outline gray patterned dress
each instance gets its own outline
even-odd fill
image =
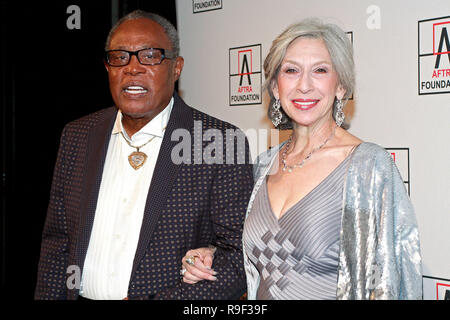
[[[339,250],[339,234],[341,227],[342,200],[344,181],[350,157],[350,155],[317,186],[303,198],[293,206],[279,219],[275,217],[269,201],[267,187],[267,177],[256,195],[252,209],[245,223],[243,239],[245,248],[251,261],[259,271],[261,278],[256,298],[265,300],[274,299],[336,299],[337,277]]]

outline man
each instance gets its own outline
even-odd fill
[[[193,161],[211,141],[198,141],[198,131],[205,132],[209,129],[224,135],[235,127],[187,106],[174,90],[174,85],[181,73],[185,61],[178,54],[179,49],[177,31],[168,21],[159,16],[141,11],[135,11],[121,19],[112,29],[107,39],[105,64],[108,74],[111,93],[116,106],[102,110],[68,124],[63,131],[54,174],[46,222],[44,227],[35,299],[237,299],[245,292],[245,279],[241,246],[241,237],[244,215],[253,184],[251,164],[236,164],[240,155],[249,160],[247,140],[244,147],[239,149],[237,137],[230,139],[233,149],[215,149],[210,158],[222,160],[232,152],[232,162]],[[217,281],[205,281],[193,286],[180,281],[181,259],[188,250],[210,245],[216,246],[214,265]],[[188,154],[183,154],[184,161],[175,159],[178,141],[171,140],[179,130],[190,133]]]

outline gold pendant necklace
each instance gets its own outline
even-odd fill
[[[136,151],[133,151],[128,157],[129,164],[130,164],[132,168],[136,170],[142,167],[146,161],[147,159],[147,155],[143,152],[139,151],[139,149],[143,147],[153,140],[156,136],[154,136],[147,141],[147,142],[140,146],[133,146],[125,137],[122,131],[121,132],[122,136],[127,143],[127,144],[133,148],[136,148]]]

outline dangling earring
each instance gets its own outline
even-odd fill
[[[280,100],[278,99],[276,99],[273,104],[272,106],[272,110],[271,115],[272,115],[271,120],[274,126],[277,127],[281,122],[282,118],[282,114],[280,110],[280,105],[281,107]]]
[[[337,99],[336,104],[336,115],[335,113],[336,124],[340,127],[343,123],[345,119],[345,115],[343,111],[343,103],[341,99]]]

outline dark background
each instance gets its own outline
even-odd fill
[[[176,26],[175,0],[156,1],[152,0],[117,0],[114,5],[112,1],[7,1],[1,0],[0,14],[1,34],[1,79],[0,88],[2,115],[2,215],[1,227],[2,243],[1,271],[2,295],[16,299],[33,299],[42,231],[48,204],[51,181],[61,132],[65,124],[82,116],[113,105],[109,91],[107,75],[103,62],[104,43],[114,20],[112,12],[116,13],[119,18],[135,9],[141,9],[157,13],[167,18]],[[75,4],[81,8],[81,29],[68,30],[66,23],[71,14],[66,12],[68,7]]]

